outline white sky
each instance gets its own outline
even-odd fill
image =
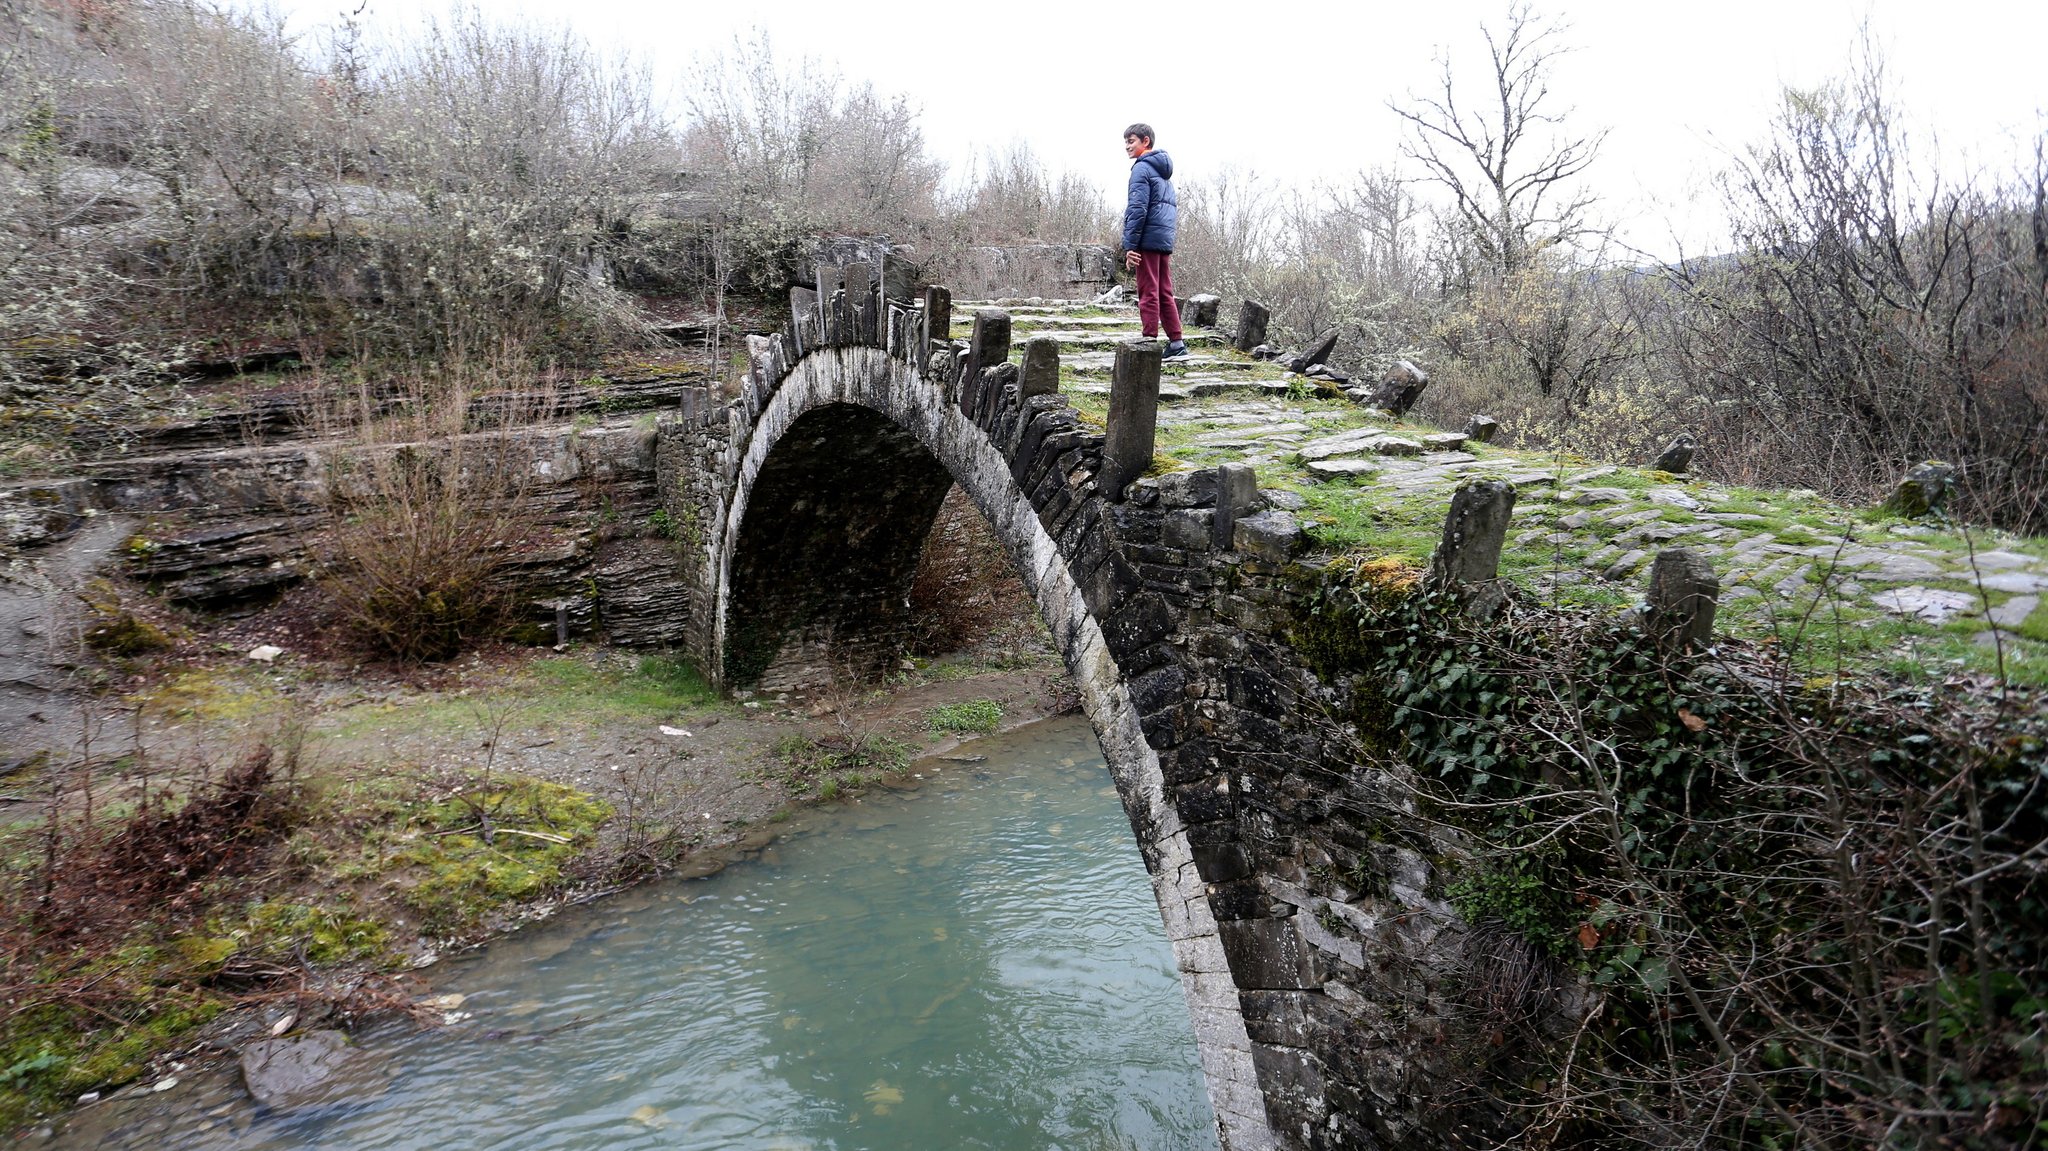
[[[1141,5],[1065,0],[979,0],[942,6],[837,0],[651,2],[642,0],[477,0],[488,16],[569,25],[603,47],[625,47],[679,82],[695,57],[764,28],[783,60],[809,55],[921,105],[928,146],[957,166],[1022,139],[1054,169],[1072,168],[1119,195],[1126,169],[1119,132],[1131,120],[1152,122],[1184,180],[1230,167],[1296,186],[1343,180],[1362,167],[1397,164],[1400,128],[1385,101],[1431,86],[1439,53],[1484,66],[1480,21],[1499,22],[1507,0],[1183,1]],[[1710,243],[1712,209],[1694,198],[1728,153],[1761,136],[1785,84],[1809,86],[1843,72],[1867,18],[1917,132],[2003,176],[2014,171],[2048,125],[2048,71],[2038,64],[2048,33],[2048,0],[1721,0],[1715,4],[1604,0],[1548,0],[1537,11],[1564,17],[1575,50],[1558,70],[1552,90],[1580,128],[1612,130],[1601,160],[1587,174],[1627,239],[1664,254],[1673,232]],[[445,0],[369,0],[368,24],[390,35],[447,6]],[[359,0],[267,0],[294,31],[311,31]]]

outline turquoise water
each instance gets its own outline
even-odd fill
[[[150,1099],[155,1115],[82,1123],[61,1142],[195,1148],[531,1148],[876,1149],[1216,1148],[1184,1001],[1146,875],[1088,726],[1066,719],[974,745],[986,763],[942,766],[911,793],[886,792],[798,817],[761,856],[706,879],[657,885],[561,918],[437,971],[437,991],[463,993],[470,1018],[439,1032],[386,1029],[362,1037],[391,1075],[378,1097],[309,1114],[273,1115],[241,1102],[238,1084]]]

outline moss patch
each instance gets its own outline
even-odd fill
[[[399,901],[419,916],[424,930],[453,934],[474,926],[494,905],[532,899],[561,884],[563,866],[589,844],[613,810],[604,801],[565,785],[524,777],[501,775],[491,780],[472,779],[410,808],[396,832],[371,848],[370,869],[381,872]]]

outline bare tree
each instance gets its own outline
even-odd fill
[[[1525,3],[1510,8],[1504,32],[1481,25],[1489,53],[1492,88],[1478,109],[1461,105],[1449,56],[1441,58],[1438,91],[1388,105],[1410,127],[1403,153],[1424,166],[1429,178],[1451,194],[1454,217],[1481,268],[1499,275],[1512,274],[1549,246],[1573,240],[1591,230],[1586,218],[1594,197],[1573,182],[1595,159],[1607,133],[1572,136],[1561,130],[1569,109],[1554,109],[1549,80],[1557,62],[1570,49],[1559,41],[1569,26],[1540,17]]]
[[[1762,482],[1816,486],[1848,498],[1873,498],[1905,466],[1922,457],[1949,460],[1960,467],[1961,513],[2037,530],[2048,521],[2048,455],[2041,446],[2048,408],[2040,371],[2048,348],[2048,214],[2040,170],[2001,182],[1969,172],[1942,174],[1913,146],[1879,58],[1867,44],[1846,79],[1805,91],[1789,91],[1769,139],[1739,160],[1724,182],[1736,249],[1727,258],[1676,264],[1667,274],[1685,304],[1664,336],[1675,375],[1715,402],[1716,423],[1702,429],[1723,459],[1744,461]]]

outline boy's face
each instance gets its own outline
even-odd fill
[[[1135,159],[1150,150],[1151,144],[1150,140],[1134,135],[1125,135],[1124,140],[1124,145],[1127,157]]]

